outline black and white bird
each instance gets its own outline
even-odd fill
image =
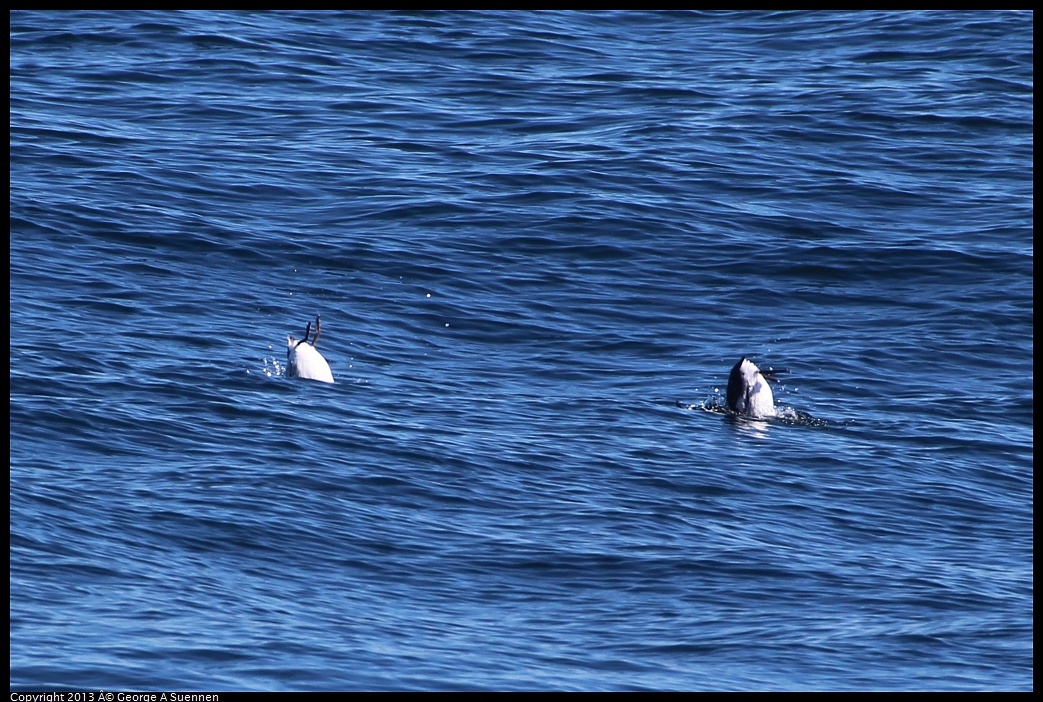
[[[303,340],[299,340],[291,335],[287,335],[287,361],[286,376],[317,380],[322,382],[333,383],[334,379],[329,365],[325,358],[315,348],[321,332],[321,318],[317,316],[315,322],[315,337],[311,342],[307,341],[311,331],[311,322],[307,323],[306,333]]]
[[[773,417],[776,413],[773,394],[768,381],[779,382],[774,374],[789,372],[784,369],[770,369],[762,370],[743,355],[731,370],[726,393],[726,403],[728,408],[736,413],[756,418]]]

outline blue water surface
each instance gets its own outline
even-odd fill
[[[10,14],[10,488],[11,688],[23,689],[188,690],[725,690],[854,689],[1031,690],[1033,686],[1033,172],[1033,15],[1028,12],[29,12]],[[784,418],[753,422],[718,410],[729,368],[742,356],[791,370],[775,396]],[[285,342],[319,314],[334,385],[285,377]]]

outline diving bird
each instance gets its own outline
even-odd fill
[[[300,341],[291,335],[287,335],[287,361],[286,376],[317,380],[322,382],[333,383],[334,379],[331,370],[327,361],[315,347],[319,339],[321,328],[320,316],[317,316],[315,322],[315,337],[311,342],[307,341],[311,331],[311,322],[308,322],[304,339]]]
[[[784,369],[767,369],[763,371],[743,355],[731,370],[726,393],[726,403],[728,408],[736,413],[758,418],[775,416],[774,397],[768,381],[778,382],[774,374],[789,372]]]

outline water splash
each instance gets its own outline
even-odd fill
[[[827,420],[815,417],[808,413],[788,406],[776,406],[776,416],[753,418],[738,414],[727,407],[724,400],[719,393],[710,396],[700,403],[693,404],[676,401],[676,407],[688,410],[699,410],[718,414],[738,420],[753,422],[767,422],[798,426],[813,426],[820,427],[831,426],[832,423]]]
[[[267,356],[263,358],[264,364],[263,373],[269,377],[277,377],[284,376],[285,372],[284,364],[281,363],[278,359],[273,356]]]

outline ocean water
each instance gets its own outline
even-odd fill
[[[1025,12],[599,13],[38,12],[10,14],[10,665],[12,689],[199,690],[675,690],[848,689],[1031,690],[1033,677],[1033,14]],[[729,368],[742,356],[791,370],[775,400],[799,419],[749,421],[718,410]],[[285,377],[285,341],[318,315],[334,385]]]

